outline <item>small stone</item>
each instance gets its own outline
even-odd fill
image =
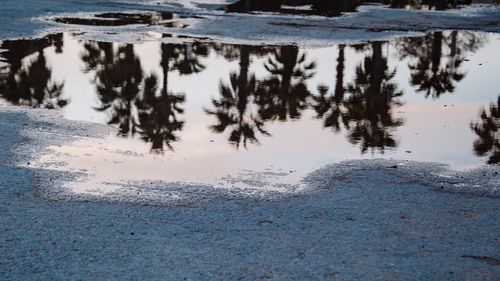
[[[259,221],[257,224],[260,226],[268,224],[273,224],[273,222],[269,220],[262,220],[264,221]]]

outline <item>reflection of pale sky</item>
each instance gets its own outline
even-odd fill
[[[53,76],[56,81],[64,81],[64,97],[70,99],[69,104],[65,107],[64,111],[66,118],[74,120],[81,120],[100,123],[105,123],[105,118],[102,114],[98,114],[93,108],[99,105],[95,92],[95,86],[91,83],[92,75],[83,73],[84,65],[81,60],[80,56],[83,51],[83,46],[76,40],[64,40],[63,54],[55,54],[55,47],[48,48],[46,52],[48,56],[48,62],[51,66]]]
[[[66,36],[63,54],[54,55],[54,47],[48,48],[45,53],[49,56],[49,62],[53,67],[53,74],[56,80],[65,80],[64,93],[73,100],[65,109],[66,117],[70,119],[93,121],[102,123],[105,118],[93,110],[89,110],[93,106],[99,105],[94,93],[94,86],[90,83],[91,75],[80,72],[84,67],[79,55],[83,50],[81,43]],[[461,67],[467,74],[461,82],[455,82],[456,88],[454,94],[447,93],[442,95],[437,102],[459,102],[474,103],[483,105],[494,100],[500,91],[500,80],[498,76],[500,69],[500,60],[496,59],[500,45],[500,37],[490,34],[488,43],[477,52],[465,56],[470,61],[464,61]],[[229,63],[212,52],[209,57],[200,60],[208,67],[202,73],[182,77],[178,72],[169,72],[169,88],[174,92],[180,92],[187,93],[187,99],[186,108],[205,106],[210,103],[210,96],[218,97],[219,81],[229,82],[229,72],[238,71],[238,59]],[[327,48],[313,49],[307,50],[307,58],[317,63],[316,74],[308,83],[309,90],[315,92],[318,85],[329,85],[332,89],[335,83],[336,62],[338,54],[337,45]],[[395,80],[400,88],[405,93],[404,100],[409,101],[426,101],[423,93],[416,93],[409,82],[410,74],[407,61],[399,61],[393,46],[384,45],[383,52],[385,56],[389,50],[389,63],[390,69],[397,69]],[[147,74],[156,73],[161,84],[160,53],[160,47],[158,42],[147,42],[133,46],[135,53],[140,57],[142,70]],[[363,55],[350,48],[345,48],[345,75],[344,80],[346,84],[353,80],[356,65],[360,63]],[[266,73],[263,64],[266,58],[258,59],[254,58],[250,69],[258,78],[265,77]]]
[[[500,93],[500,60],[499,56],[500,52],[500,38],[497,34],[496,36],[491,36],[489,44],[486,44],[484,48],[468,57],[469,61],[463,61],[464,67],[467,71],[467,75],[465,79],[458,84],[456,93],[450,95],[446,95],[442,100],[443,102],[450,101],[455,101],[475,103],[485,104],[489,102],[493,102]]]
[[[169,91],[186,93],[185,113],[182,119],[186,121],[184,128],[178,134],[182,141],[173,144],[176,153],[166,152],[164,156],[148,154],[149,146],[140,140],[120,139],[110,136],[111,141],[106,144],[81,144],[58,149],[75,155],[74,169],[84,168],[92,170],[96,162],[108,163],[99,168],[106,179],[123,179],[123,171],[130,171],[131,178],[158,179],[182,179],[207,181],[243,169],[262,169],[271,166],[285,170],[296,170],[301,174],[325,164],[346,159],[375,158],[381,157],[413,160],[445,162],[462,168],[480,165],[486,161],[473,155],[472,146],[475,136],[469,128],[470,121],[478,118],[480,108],[495,100],[500,93],[500,60],[498,56],[500,41],[498,35],[491,35],[487,44],[474,54],[468,54],[462,68],[467,72],[466,77],[456,84],[456,90],[453,94],[445,93],[439,100],[425,99],[423,93],[416,93],[409,83],[410,75],[406,61],[399,61],[396,57],[394,46],[383,45],[384,56],[389,52],[389,69],[396,67],[398,71],[394,80],[404,92],[403,100],[406,105],[394,109],[394,116],[404,118],[406,125],[395,128],[393,135],[400,145],[395,149],[388,149],[382,154],[376,151],[361,155],[359,146],[353,145],[346,140],[345,133],[336,134],[322,127],[323,121],[314,119],[312,112],[306,111],[301,120],[287,123],[275,122],[264,125],[273,137],[258,135],[261,145],[249,144],[248,150],[241,149],[237,152],[227,141],[228,131],[223,134],[214,134],[207,127],[216,123],[214,117],[206,115],[202,108],[211,108],[211,97],[219,98],[219,81],[228,82],[230,72],[239,70],[239,60],[228,62],[211,51],[209,57],[200,60],[207,68],[200,73],[183,77],[177,72],[169,72]],[[70,119],[105,123],[105,114],[97,112],[92,108],[99,105],[95,92],[95,86],[90,83],[92,74],[82,74],[83,64],[79,56],[83,49],[79,41],[66,37],[62,54],[54,55],[54,49],[50,48],[46,52],[56,80],[65,81],[64,95],[72,100],[64,109],[65,116]],[[314,95],[319,84],[334,87],[338,50],[337,45],[327,48],[307,50],[307,58],[317,62],[316,74],[307,84]],[[161,84],[160,47],[156,41],[134,46],[135,53],[141,58],[141,65],[146,74],[156,73]],[[356,65],[362,61],[363,54],[355,52],[352,48],[345,48],[345,85],[353,80]],[[253,59],[250,71],[261,77],[266,76],[263,64],[265,58]],[[104,152],[104,147],[109,150],[128,150],[143,154],[140,158]],[[85,156],[90,149],[97,153]]]

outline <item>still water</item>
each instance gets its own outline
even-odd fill
[[[82,40],[68,33],[48,35],[43,39],[4,41],[0,44],[0,98],[10,104],[63,110],[65,118],[111,125],[116,133],[103,140],[81,140],[66,146],[53,148],[56,153],[41,158],[39,163],[49,163],[62,154],[68,170],[89,172],[94,183],[108,183],[135,180],[156,180],[202,182],[215,182],[220,179],[253,177],[270,178],[275,182],[297,180],[306,173],[326,164],[348,159],[387,158],[443,162],[457,168],[470,168],[485,164],[497,165],[500,161],[500,57],[500,35],[459,31],[428,32],[425,36],[403,38],[352,45],[334,45],[322,48],[303,48],[292,45],[274,46],[235,45],[212,42],[192,42],[181,44],[168,44],[157,41],[137,44],[123,44]]]

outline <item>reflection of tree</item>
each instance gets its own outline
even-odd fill
[[[131,136],[135,134],[136,130],[136,121],[133,116],[134,106],[134,100],[140,92],[140,84],[143,78],[143,74],[139,59],[135,54],[133,49],[133,45],[129,44],[119,46],[115,53],[112,43],[101,43],[89,43],[85,45],[87,53],[82,56],[82,59],[88,58],[88,54],[95,54],[92,58],[86,61],[87,68],[96,67],[94,83],[96,84],[97,95],[102,104],[96,110],[109,112],[110,116],[107,124],[114,124],[118,125],[120,135],[125,136]]]
[[[2,70],[0,76],[0,92],[3,98],[15,105],[23,105],[35,107],[50,108],[59,108],[63,107],[67,104],[68,100],[62,98],[63,83],[54,82],[52,78],[52,70],[48,65],[44,51],[47,47],[52,45],[56,46],[56,51],[62,52],[62,35],[53,35],[42,39],[26,40],[8,41],[4,41],[0,47],[6,50],[1,55],[7,65]]]
[[[173,50],[173,59],[175,57],[174,68],[178,70],[181,75],[187,75],[200,72],[204,70],[205,66],[200,62],[200,58],[208,56],[209,50],[208,46],[206,44],[198,43],[186,43],[182,45],[176,45],[172,48]]]
[[[64,43],[63,38],[63,33],[58,33],[54,34],[51,34],[46,36],[47,40],[49,40],[49,44],[54,46],[55,48],[55,52],[59,54],[59,53],[63,53],[63,47]]]
[[[164,143],[169,149],[173,149],[171,143],[179,140],[178,136],[174,133],[183,129],[184,121],[179,120],[179,115],[183,114],[184,110],[180,106],[185,100],[185,94],[169,92],[168,85],[168,74],[171,69],[171,61],[175,65],[177,60],[175,60],[177,52],[180,48],[170,44],[161,44],[161,60],[160,65],[162,69],[163,77],[163,84],[158,97],[157,93],[157,78],[153,75],[149,76],[145,81],[144,92],[141,99],[137,103],[139,121],[140,133],[145,141],[152,142],[152,151],[157,152],[162,152]],[[201,71],[197,69],[185,70],[185,74]],[[196,58],[191,61],[199,60]]]
[[[156,95],[157,91],[157,78],[154,74],[145,79],[143,95],[136,103],[138,114],[138,130],[144,141],[153,143],[151,151],[156,152],[162,152],[164,143],[169,149],[173,149],[171,143],[179,139],[173,132],[179,131],[183,128],[184,122],[178,119],[178,115],[184,112],[180,106],[185,100],[184,95],[179,94],[175,94],[162,90],[159,96]]]
[[[364,52],[371,49],[371,53],[357,66],[354,81],[345,86],[343,80],[345,65],[344,45],[339,46],[339,52],[337,62],[335,90],[330,94],[327,86],[318,87],[319,95],[312,97],[312,106],[316,112],[318,118],[323,118],[325,127],[333,128],[334,132],[340,132],[342,125],[347,131],[347,138],[353,144],[360,144],[362,154],[369,149],[377,149],[383,153],[386,148],[395,147],[397,143],[392,135],[394,128],[403,125],[403,119],[393,117],[393,107],[402,105],[397,98],[402,96],[402,92],[397,90],[397,85],[391,81],[395,77],[396,70],[389,70],[387,58],[382,55],[382,42],[374,42],[368,45],[357,45],[354,49]]]
[[[360,143],[362,152],[366,152],[368,148],[372,149],[376,148],[383,152],[386,147],[394,147],[397,145],[391,133],[392,129],[403,124],[402,119],[392,117],[392,107],[402,105],[397,99],[403,93],[397,90],[397,85],[391,81],[397,70],[389,71],[387,58],[382,55],[382,42],[371,43],[372,51],[371,57],[365,57],[364,61],[356,69],[356,75],[354,83],[348,85],[347,90],[350,94],[344,102],[346,108],[346,112],[344,116],[348,123],[348,138],[351,143],[356,144]]]
[[[96,86],[98,97],[102,104],[96,110],[109,112],[110,117],[107,124],[118,124],[119,134],[123,136],[132,136],[138,133],[145,142],[152,142],[152,152],[162,152],[164,143],[170,149],[172,149],[171,142],[179,140],[174,132],[182,129],[184,122],[179,120],[178,115],[184,113],[180,106],[185,100],[185,95],[173,93],[168,90],[168,72],[179,69],[173,67],[183,64],[177,59],[182,46],[176,46],[168,44],[161,44],[161,65],[163,77],[162,87],[158,91],[158,78],[154,74],[144,77],[139,58],[134,53],[133,45],[119,45],[117,49],[110,43],[85,43],[85,51],[81,56],[86,65],[86,71],[92,71],[96,74],[93,80]],[[191,70],[185,70],[185,75],[200,70],[195,67]]]
[[[416,60],[409,63],[409,67],[411,72],[411,84],[416,87],[416,91],[425,93],[426,97],[440,98],[441,94],[454,92],[456,83],[460,81],[465,77],[465,73],[460,70],[464,55],[468,52],[474,52],[484,44],[484,37],[476,35],[470,32],[460,32],[454,31],[449,33],[439,32],[429,33],[423,37],[405,38],[397,41],[397,47],[401,58],[409,57]],[[443,55],[446,46],[449,50],[449,55]],[[448,57],[448,61],[443,63],[444,57]]]
[[[328,86],[324,86],[322,85],[318,87],[319,96],[312,96],[312,106],[317,114],[317,118],[324,118],[324,126],[327,128],[332,128],[335,132],[339,132],[341,128],[340,124],[342,117],[342,103],[344,99],[345,89],[343,80],[344,76],[345,62],[344,45],[340,45],[337,61],[336,76],[336,83],[333,95],[329,94],[329,90]]]
[[[488,156],[487,164],[500,164],[500,96],[499,96],[496,104],[492,103],[489,108],[489,113],[486,109],[482,109],[480,115],[480,120],[472,123],[471,128],[478,137],[478,138],[473,145],[475,153],[479,156]]]
[[[241,59],[240,55],[241,51],[240,49],[240,45],[229,44],[223,43],[210,43],[209,45],[212,50],[218,55],[223,57],[227,62],[232,62]],[[245,48],[253,58],[260,58],[264,57],[268,55],[274,51],[274,46],[262,45],[254,46],[250,45],[246,45]]]
[[[285,121],[289,118],[296,119],[300,117],[303,110],[307,108],[307,104],[306,100],[310,94],[305,82],[314,75],[315,63],[306,61],[306,54],[300,52],[297,46],[281,46],[274,51],[265,64],[265,68],[271,75],[260,83],[258,87],[258,92],[256,100],[259,107],[259,113],[263,120],[277,120]]]
[[[221,98],[217,100],[212,98],[212,103],[216,110],[204,109],[208,114],[216,116],[218,124],[210,127],[215,133],[223,133],[227,128],[231,128],[229,141],[238,148],[241,142],[246,149],[247,142],[259,143],[254,130],[256,130],[265,135],[269,135],[263,127],[264,124],[262,120],[252,112],[251,103],[257,89],[255,75],[249,74],[250,58],[250,47],[243,45],[238,47],[240,60],[240,73],[230,73],[230,86],[221,82],[220,87]],[[230,54],[234,54],[234,51],[225,50]]]
[[[430,96],[437,98],[442,94],[448,92],[453,92],[455,88],[452,81],[458,82],[463,79],[464,74],[458,72],[449,67],[441,67],[442,47],[443,36],[442,32],[434,32],[432,40],[431,47],[427,56],[421,56],[416,65],[409,65],[412,75],[411,83],[418,87],[417,91],[425,93],[426,97]],[[461,62],[459,59],[452,67],[457,68],[460,66]]]

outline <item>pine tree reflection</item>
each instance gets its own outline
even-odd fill
[[[314,76],[316,66],[315,62],[308,62],[306,59],[306,53],[299,51],[298,47],[294,46],[282,46],[276,48],[264,65],[270,76],[259,82],[256,97],[256,102],[259,107],[258,112],[263,120],[278,120],[283,121],[300,118],[301,112],[307,108],[307,98],[311,95],[305,82],[310,78]]]
[[[256,130],[264,135],[270,135],[264,128],[264,123],[260,118],[253,110],[255,105],[254,100],[257,88],[255,75],[249,73],[251,47],[244,45],[237,46],[227,45],[224,49],[227,56],[232,56],[238,51],[240,59],[240,70],[238,74],[234,72],[230,74],[230,85],[221,82],[219,87],[221,96],[220,99],[212,99],[212,104],[215,109],[204,109],[207,114],[216,116],[218,124],[211,126],[212,132],[221,133],[230,128],[229,142],[237,148],[242,144],[246,148],[248,142],[255,143],[259,142],[256,135]],[[231,46],[235,49],[230,50]]]
[[[157,97],[157,76],[151,75],[145,79],[143,96],[136,101],[138,113],[138,131],[144,141],[152,143],[151,152],[160,153],[164,151],[164,144],[168,149],[173,150],[171,143],[180,140],[174,132],[182,130],[184,122],[178,119],[178,116],[184,112],[180,106],[185,100],[184,94],[174,94],[162,89],[161,94]]]
[[[423,92],[426,97],[439,98],[442,94],[455,92],[456,83],[464,79],[466,73],[461,71],[461,66],[467,53],[474,52],[484,44],[486,38],[474,34],[470,32],[454,32],[432,32],[423,37],[404,38],[396,41],[396,46],[398,49],[400,58],[408,58],[412,59],[408,66],[410,68],[411,76],[410,82],[415,87],[417,92]],[[443,55],[446,46],[449,51],[449,55]],[[443,62],[446,58],[447,62]]]
[[[343,116],[348,124],[348,138],[351,143],[356,144],[360,144],[362,153],[364,153],[370,148],[371,150],[378,149],[382,154],[386,148],[390,148],[398,146],[392,135],[393,128],[403,125],[403,119],[393,117],[393,107],[402,105],[398,99],[403,93],[397,89],[397,85],[391,81],[395,77],[396,70],[389,70],[387,58],[382,55],[382,42],[374,42],[369,45],[371,45],[372,52],[371,57],[365,57],[363,63],[357,66],[354,82],[347,86],[347,91],[350,95],[345,99],[344,104],[346,108],[346,112]]]
[[[62,53],[63,53],[64,40],[63,33],[58,33],[54,34],[50,34],[45,37],[49,40],[49,44],[54,46],[55,48],[55,52],[59,54]]]
[[[108,124],[118,124],[118,134],[124,137],[129,137],[138,134],[144,141],[152,143],[151,152],[161,153],[165,144],[169,149],[173,149],[171,142],[179,140],[174,131],[180,131],[183,127],[184,122],[179,120],[178,115],[183,113],[181,105],[185,100],[184,94],[171,93],[168,89],[168,72],[179,69],[171,66],[183,65],[182,60],[178,54],[182,52],[184,45],[161,44],[161,65],[163,77],[163,86],[158,90],[158,77],[154,74],[144,77],[140,61],[134,52],[133,45],[119,45],[116,49],[112,43],[98,42],[88,42],[84,44],[85,50],[81,56],[86,66],[85,70],[95,74],[93,82],[96,86],[97,95],[102,105],[95,110],[108,112],[110,116]],[[196,71],[200,71],[198,59],[191,59],[187,64],[198,66],[184,71],[185,75]]]
[[[98,54],[103,57],[99,58],[93,57],[87,64],[87,68],[91,68],[92,64],[98,62],[94,82],[96,86],[96,91],[101,104],[96,110],[108,112],[110,116],[107,124],[114,124],[118,125],[118,133],[123,137],[135,135],[137,123],[133,116],[134,106],[134,101],[140,91],[140,84],[143,78],[143,73],[139,59],[135,54],[132,44],[120,45],[115,53],[112,43],[107,43],[101,42],[97,44],[90,43],[85,46],[89,50],[87,54]],[[98,52],[92,48],[99,48],[102,50]],[[88,56],[83,55],[82,59]]]
[[[317,118],[324,118],[324,128],[332,128],[334,132],[340,132],[341,128],[341,123],[345,120],[342,118],[343,114],[343,104],[345,92],[344,80],[345,60],[345,45],[339,45],[336,72],[336,83],[333,95],[329,93],[329,87],[322,85],[318,87],[319,96],[312,96],[312,106],[317,114]],[[347,122],[343,125],[347,126]]]
[[[178,65],[176,58],[176,54],[180,48],[169,44],[161,44],[161,60],[160,65],[162,69],[163,77],[163,84],[158,97],[157,92],[157,76],[151,75],[145,79],[143,96],[137,102],[139,125],[139,130],[143,140],[152,143],[152,152],[160,153],[164,151],[163,146],[166,145],[168,149],[173,150],[171,143],[179,140],[179,137],[174,132],[181,131],[185,123],[179,119],[179,115],[183,115],[184,111],[181,106],[185,101],[185,94],[169,92],[168,85],[168,74],[170,70],[170,64]],[[186,74],[194,72],[196,70],[192,69],[184,73]],[[202,65],[198,61],[195,65]],[[197,61],[197,58],[190,61]]]
[[[6,65],[2,69],[0,75],[0,92],[2,97],[11,104],[45,108],[60,108],[65,106],[69,101],[62,97],[64,83],[59,83],[52,80],[52,71],[47,62],[45,51],[48,46],[56,46],[56,52],[62,52],[62,34],[59,34],[46,37],[42,39],[25,40],[5,41],[1,44],[0,48],[7,51],[0,53]]]
[[[189,42],[182,45],[177,45],[173,48],[174,52],[175,62],[173,67],[178,70],[181,75],[189,75],[194,73],[198,73],[204,70],[207,67],[201,63],[200,59],[208,56],[210,50],[207,44],[199,43],[191,43]]]
[[[355,49],[365,53],[367,49],[372,50],[356,68],[354,81],[346,86],[343,85],[344,68],[344,46],[339,46],[339,53],[337,61],[337,73],[335,91],[329,94],[327,86],[319,86],[319,95],[312,97],[312,106],[315,110],[318,118],[324,118],[324,126],[332,128],[334,132],[340,132],[343,126],[347,131],[347,138],[353,144],[359,144],[362,153],[375,149],[382,153],[388,148],[396,147],[397,143],[392,134],[394,128],[403,125],[403,119],[393,117],[393,108],[402,104],[398,99],[403,93],[397,90],[397,85],[392,80],[397,70],[389,70],[387,58],[382,55],[383,42],[374,42],[366,45],[356,45]]]
[[[480,113],[480,120],[471,123],[471,128],[478,137],[473,143],[473,147],[476,154],[481,157],[488,156],[487,164],[500,164],[500,96],[498,96],[496,104],[491,103],[488,110],[483,108]]]
[[[427,49],[428,53],[424,56],[420,56],[418,63],[413,65],[409,65],[412,74],[412,78],[411,82],[413,86],[418,86],[417,91],[425,93],[426,97],[432,96],[433,98],[437,98],[442,94],[448,92],[453,92],[455,88],[453,81],[458,82],[464,78],[464,75],[456,70],[453,72],[453,68],[458,69],[461,63],[460,59],[454,63],[451,68],[447,66],[441,67],[443,32],[435,32],[432,37],[431,47]]]
[[[221,43],[210,43],[209,46],[216,54],[223,57],[226,61],[231,62],[235,61],[240,59],[240,49],[238,45]],[[261,58],[266,56],[273,52],[276,46],[268,45],[258,45],[260,46],[247,45],[248,50],[253,58]]]

